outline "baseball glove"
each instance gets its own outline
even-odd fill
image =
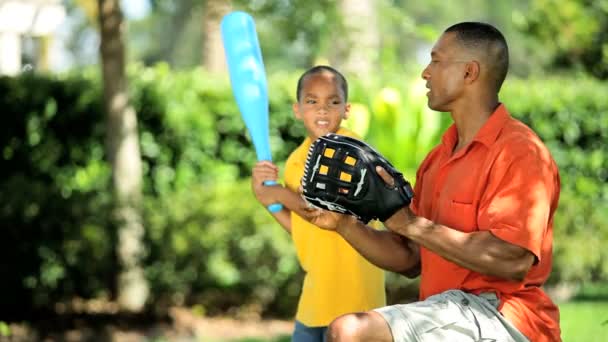
[[[381,155],[371,147],[362,141],[346,136],[331,133],[321,137],[311,144],[307,157],[304,173],[302,180],[303,196],[308,203],[316,207],[340,213],[353,215],[365,223],[372,219],[386,220],[399,209],[410,204],[413,194],[411,186],[395,168]],[[395,180],[395,186],[390,188],[376,172],[376,166],[382,166]]]

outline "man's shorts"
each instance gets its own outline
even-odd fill
[[[495,293],[485,293],[478,295],[469,294],[459,290],[450,290],[430,297],[425,300],[408,304],[388,306],[374,310],[383,316],[390,328],[394,341],[398,342],[409,341],[482,341],[486,342],[499,341],[529,342],[530,341],[499,313],[497,309],[499,303]]]

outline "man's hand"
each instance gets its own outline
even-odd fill
[[[309,203],[304,200],[304,202],[307,206],[303,210],[303,212],[297,212],[301,217],[313,224],[323,229],[335,231],[342,227],[357,221],[357,219],[350,215],[346,215],[318,208]],[[301,197],[304,190],[300,185],[298,189]]]
[[[274,193],[271,188],[275,186],[264,186],[264,181],[276,181],[278,178],[279,169],[276,165],[269,161],[260,161],[252,168],[252,190],[255,196],[260,203],[267,207],[268,205],[279,202],[273,195]]]
[[[388,219],[384,221],[384,225],[390,230],[395,232],[401,235],[407,235],[403,228],[408,226],[412,222],[414,221],[416,217],[409,207],[404,207],[397,211]],[[385,169],[380,166],[376,166],[376,171],[378,174],[389,187],[395,187],[395,182],[393,178]]]
[[[356,218],[350,215],[346,215],[317,208],[307,208],[304,214],[303,218],[315,225],[323,229],[335,231],[352,224],[358,220]]]

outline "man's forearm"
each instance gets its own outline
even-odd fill
[[[422,246],[461,266],[480,273],[518,281],[523,279],[534,261],[534,256],[530,252],[523,248],[501,240],[488,231],[480,231],[468,233],[437,224],[423,217],[417,217],[394,230]]]
[[[416,272],[407,272],[413,270],[419,265],[419,253],[417,247],[412,247],[413,243],[407,243],[405,239],[397,234],[387,231],[380,231],[367,226],[352,217],[351,223],[340,227],[336,230],[349,244],[371,263],[383,269],[408,275],[416,275]],[[309,216],[308,205],[301,195],[281,186],[277,186],[272,189],[274,198],[281,203],[288,209],[305,218]]]
[[[353,220],[351,225],[338,227],[337,232],[356,250],[371,263],[383,269],[394,272],[405,274],[409,276],[414,276],[418,273],[412,271],[419,265],[419,254],[418,249],[397,234],[384,230],[377,230],[365,225],[359,221]]]

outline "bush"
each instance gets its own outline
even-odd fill
[[[88,297],[100,295],[111,289],[114,264],[112,253],[114,236],[107,219],[110,201],[108,190],[109,168],[103,160],[102,132],[103,128],[99,86],[85,77],[73,77],[52,79],[30,75],[25,75],[19,78],[0,78],[0,100],[5,115],[4,124],[0,126],[0,146],[2,153],[0,160],[0,226],[4,229],[0,245],[0,254],[3,264],[1,269],[3,310],[16,314],[26,312],[33,307],[47,308],[59,298],[69,295]]]
[[[608,242],[608,230],[605,224],[608,219],[608,148],[605,143],[608,139],[608,102],[606,98],[608,86],[604,83],[588,79],[561,79],[539,81],[521,80],[508,81],[502,95],[513,114],[534,128],[550,149],[560,170],[562,188],[559,206],[556,213],[554,228],[554,269],[550,281],[598,282],[608,280],[608,252],[604,247]]]

